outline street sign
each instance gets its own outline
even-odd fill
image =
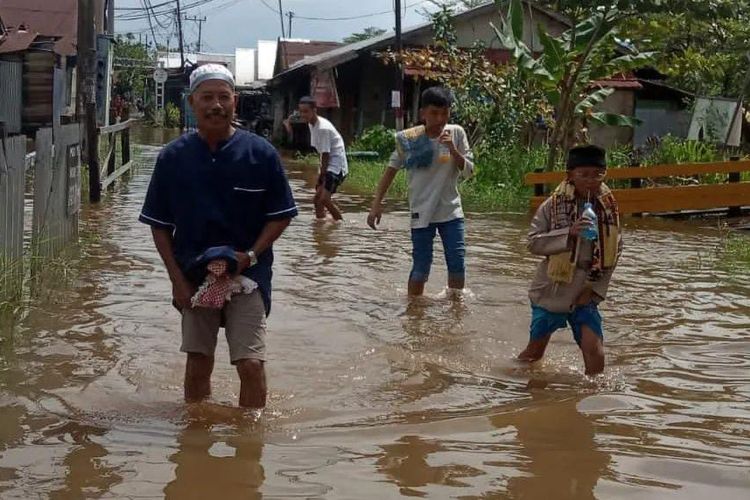
[[[168,75],[166,69],[162,68],[156,68],[153,74],[153,78],[157,84],[163,84],[167,81]]]

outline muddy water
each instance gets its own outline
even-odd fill
[[[4,326],[0,340],[0,498],[393,498],[404,496],[435,498],[681,498],[749,498],[750,480],[750,275],[716,259],[717,232],[697,224],[628,220],[627,250],[613,286],[613,297],[604,307],[608,369],[599,380],[587,380],[570,334],[558,332],[543,363],[529,368],[512,362],[526,340],[529,314],[525,291],[535,261],[524,252],[525,215],[472,214],[468,217],[469,291],[461,301],[446,298],[440,286],[446,278],[439,255],[426,298],[408,304],[403,283],[409,268],[408,217],[401,206],[386,216],[381,233],[365,230],[365,198],[341,195],[348,221],[341,225],[313,223],[310,180],[303,171],[289,173],[302,213],[277,246],[274,310],[270,320],[269,353],[270,406],[260,421],[234,408],[239,385],[220,341],[212,402],[187,408],[181,401],[183,357],[179,352],[178,317],[169,304],[169,283],[145,227],[136,222],[157,148],[144,146],[140,159],[144,166],[97,209],[85,209],[82,218],[84,242],[63,273],[44,285],[25,320]]]

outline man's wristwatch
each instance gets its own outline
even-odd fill
[[[249,267],[251,267],[257,264],[258,263],[258,259],[254,251],[251,250],[247,252],[247,256],[248,256],[250,262]]]

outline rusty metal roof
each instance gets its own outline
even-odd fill
[[[7,53],[17,52],[25,50],[31,45],[36,38],[38,34],[32,31],[10,31],[4,36],[0,37],[0,54]]]
[[[0,13],[6,28],[18,30],[23,27],[40,35],[59,38],[55,45],[55,52],[66,55],[74,55],[76,51],[77,27],[77,0],[0,0]]]
[[[306,57],[313,56],[332,50],[343,45],[341,42],[321,41],[292,40],[280,40],[278,50],[281,57],[281,68],[276,68],[276,72],[284,71],[294,64],[302,60]]]

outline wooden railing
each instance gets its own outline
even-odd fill
[[[101,190],[105,190],[110,186],[121,176],[129,171],[132,167],[130,147],[130,130],[137,120],[129,119],[126,121],[99,128],[99,138],[103,141],[106,136],[108,139],[108,151],[104,159],[100,164],[102,165],[100,175],[101,180],[99,185]],[[120,142],[121,166],[117,167],[116,158],[116,153],[117,137],[118,133],[120,137]],[[100,193],[96,193],[98,199]]]
[[[605,181],[610,180],[630,180],[630,188],[613,190],[622,214],[651,213],[667,213],[691,210],[702,211],[716,209],[728,209],[731,215],[738,215],[742,207],[750,205],[750,182],[741,182],[742,172],[750,172],[750,160],[733,159],[725,162],[661,165],[645,167],[608,168]],[[530,173],[525,176],[525,184],[534,186],[534,195],[531,200],[531,209],[535,210],[544,200],[548,191],[545,186],[559,184],[567,175],[564,171]],[[706,184],[680,185],[673,186],[659,181],[674,178],[696,177],[711,174],[727,175],[725,182]],[[653,186],[643,186],[645,178],[655,181]]]

